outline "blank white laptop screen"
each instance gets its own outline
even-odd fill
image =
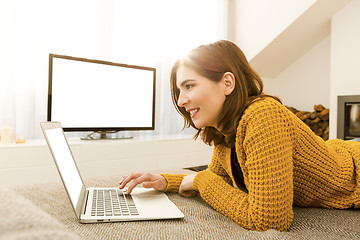
[[[74,207],[76,207],[78,202],[83,183],[81,179],[69,148],[61,128],[56,128],[52,129],[45,129],[48,140],[49,145],[50,145],[56,162],[62,177],[65,187],[66,187],[71,200]]]

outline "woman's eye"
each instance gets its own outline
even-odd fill
[[[186,89],[188,90],[192,88],[194,86],[192,84],[188,84],[187,86],[186,84]]]

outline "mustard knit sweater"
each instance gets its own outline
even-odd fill
[[[309,127],[277,101],[271,98],[266,98],[254,102],[246,110],[238,125],[235,146],[237,157],[243,173],[247,192],[237,187],[233,178],[231,166],[231,149],[220,145],[215,146],[212,159],[208,169],[197,174],[193,183],[193,188],[199,192],[202,198],[216,210],[236,222],[243,227],[252,230],[263,230],[274,229],[282,231],[287,231],[293,221],[293,205],[305,207],[318,207],[344,209],[349,208],[360,208],[360,143],[354,141],[332,140],[326,141],[315,135]],[[177,191],[185,175],[171,174],[162,174],[166,179],[168,184],[165,191]]]

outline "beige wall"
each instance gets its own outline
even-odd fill
[[[321,104],[328,108],[330,100],[330,36],[324,39],[301,57],[295,62],[276,77],[271,79],[264,79],[265,92],[280,97],[285,105],[291,106],[301,110],[312,111],[314,104]]]
[[[275,77],[264,79],[265,89],[267,93],[276,95],[283,99],[284,104],[295,107],[301,110],[312,110],[314,104],[322,104],[330,109],[330,138],[336,138],[337,124],[337,95],[360,95],[360,30],[358,26],[360,22],[360,0],[347,1],[343,0],[331,18],[331,29],[330,34],[315,45]],[[274,2],[270,5],[261,0],[248,1],[240,0],[236,6],[236,41],[250,60],[279,34],[299,16],[317,1],[305,1],[298,5],[291,1],[277,5],[281,0]],[[257,8],[255,3],[261,7]],[[271,61],[267,60],[271,66]],[[274,62],[277,56],[275,54]]]
[[[272,1],[264,0],[231,0],[236,2],[235,9],[236,7],[236,32],[235,37],[237,42],[244,52],[249,60],[256,56],[261,50],[281,33],[302,14],[313,4],[318,0],[270,0]]]
[[[330,93],[330,138],[336,138],[337,112],[337,95],[360,95],[360,30],[359,26],[360,20],[360,0],[353,0],[343,8],[332,18],[331,41],[331,70]]]

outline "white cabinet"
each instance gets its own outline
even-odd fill
[[[212,153],[212,147],[207,146],[200,140],[195,141],[190,138],[175,138],[169,137],[160,139],[153,139],[109,140],[87,141],[73,140],[69,139],[69,143],[83,178],[88,178],[99,176],[121,175],[128,172],[135,171],[143,171],[180,168],[210,164]],[[50,152],[44,140],[35,140],[22,144],[0,145],[0,185],[14,186],[55,181],[61,181]]]

